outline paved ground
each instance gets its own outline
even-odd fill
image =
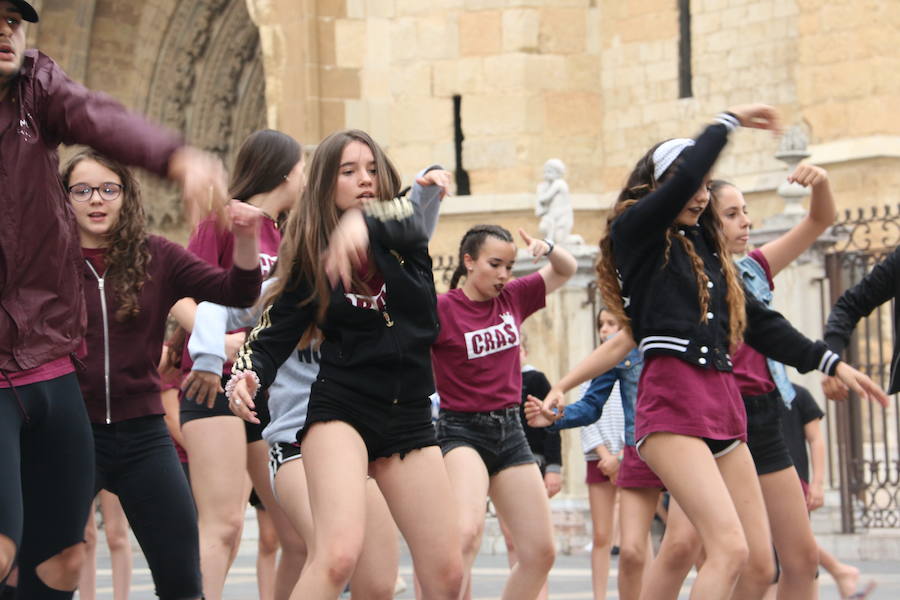
[[[558,557],[550,579],[550,599],[555,600],[591,600],[589,558],[587,554]],[[473,599],[478,600],[499,600],[507,572],[505,556],[493,555],[481,555],[476,563]],[[895,600],[900,598],[900,564],[893,562],[873,562],[854,563],[864,574],[864,579],[877,581],[879,587],[871,597],[875,600]],[[225,596],[225,600],[251,600],[257,598],[255,578],[254,556],[248,552],[241,552],[228,578]],[[142,557],[138,554],[135,559],[134,578],[130,598],[134,600],[149,600],[154,598],[152,582]],[[98,559],[98,599],[112,598],[112,592],[108,557],[102,552]],[[822,600],[839,600],[839,595],[830,577],[823,573],[820,585]],[[608,600],[619,598],[614,588],[617,571],[615,560],[612,565]],[[408,581],[411,573],[411,563],[408,556],[402,556],[400,572]],[[414,593],[410,590],[399,595],[398,599],[413,599]],[[682,598],[688,598],[686,586]]]

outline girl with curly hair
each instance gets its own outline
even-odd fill
[[[82,246],[88,325],[85,340],[87,347],[86,368],[77,374],[93,430],[97,475],[95,490],[106,489],[117,494],[151,569],[157,593],[161,598],[202,598],[196,513],[189,488],[164,421],[157,364],[169,309],[178,299],[189,296],[229,304],[250,306],[258,295],[261,278],[258,256],[259,210],[244,204],[229,205],[235,239],[233,268],[227,270],[210,265],[181,247],[161,237],[147,233],[138,182],[127,168],[91,150],[72,157],[61,175],[78,228]]]

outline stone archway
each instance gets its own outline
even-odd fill
[[[266,125],[265,85],[258,31],[247,11],[245,0],[199,0],[194,2],[176,3],[161,39],[143,111],[151,119],[183,133],[190,143],[216,153],[230,167],[242,140],[251,132]],[[171,231],[182,227],[181,202],[173,186],[158,180],[146,178],[144,182],[149,224],[155,230]]]

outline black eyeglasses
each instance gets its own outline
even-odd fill
[[[68,188],[68,192],[71,199],[78,202],[84,202],[89,201],[95,190],[103,201],[110,202],[116,200],[124,188],[121,184],[110,182],[105,182],[97,186],[93,186],[83,183],[73,185]]]

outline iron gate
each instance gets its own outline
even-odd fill
[[[852,395],[846,403],[827,403],[830,480],[840,486],[842,531],[850,534],[859,528],[891,528],[900,526],[900,405],[896,394],[887,408],[864,403]],[[825,260],[830,300],[832,306],[844,291],[861,280],[873,266],[900,244],[900,205],[846,211],[834,227],[833,232],[839,240]],[[894,336],[893,307],[897,299],[892,299],[859,321],[845,353],[847,361],[869,375],[877,383],[886,389],[889,381]]]

